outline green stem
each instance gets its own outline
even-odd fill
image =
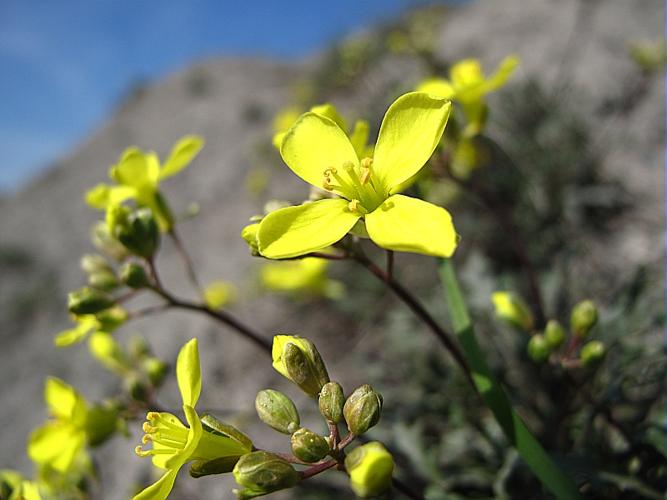
[[[454,328],[472,371],[473,380],[479,392],[500,426],[509,442],[519,453],[525,462],[545,486],[559,499],[569,500],[581,498],[576,486],[568,476],[563,472],[542,447],[513,408],[505,392],[492,375],[481,350],[475,338],[474,331],[465,302],[461,293],[452,262],[448,260],[443,260],[440,267],[441,280],[446,291],[446,299]]]

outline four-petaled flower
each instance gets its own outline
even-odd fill
[[[242,439],[219,432],[209,432],[204,429],[199,416],[194,408],[200,396],[202,382],[197,339],[193,339],[184,345],[178,355],[176,369],[177,380],[183,403],[183,409],[187,422],[188,428],[174,415],[164,412],[148,412],[143,428],[145,434],[142,439],[143,444],[152,443],[152,449],[145,450],[139,445],[134,451],[140,456],[153,456],[153,465],[166,470],[161,478],[135,496],[134,500],[144,500],[148,499],[163,500],[169,495],[179,470],[188,461],[208,461],[228,457],[239,457],[250,452],[253,444],[246,438]]]
[[[173,224],[173,217],[164,199],[159,191],[159,182],[174,175],[190,164],[203,146],[203,139],[196,136],[185,136],[176,143],[166,161],[161,166],[157,154],[153,152],[145,152],[135,147],[127,148],[121,156],[118,163],[110,168],[109,177],[118,184],[112,185],[101,183],[86,192],[86,202],[95,209],[106,210],[111,206],[118,205],[128,199],[135,199],[138,205],[150,208],[156,216],[162,230],[169,231]]]
[[[363,219],[366,233],[379,246],[389,250],[413,252],[443,257],[451,256],[457,244],[456,233],[449,213],[442,208],[418,199],[398,194],[402,184],[416,174],[430,158],[443,133],[451,108],[450,101],[420,92],[404,94],[390,106],[383,120],[373,158],[359,158],[347,135],[334,121],[312,112],[302,115],[284,137],[281,147],[282,158],[294,173],[313,186],[329,191],[339,197],[280,209],[270,213],[261,221],[257,234],[258,251],[265,257],[278,259],[299,256],[322,249],[339,241]]]

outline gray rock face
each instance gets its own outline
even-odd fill
[[[43,421],[42,389],[44,378],[50,373],[76,385],[91,401],[115,389],[115,380],[89,359],[85,345],[58,351],[52,344],[53,335],[69,325],[65,309],[66,292],[83,284],[84,276],[77,266],[80,255],[92,249],[88,240],[89,227],[100,215],[83,204],[83,192],[100,181],[125,147],[133,144],[165,155],[175,140],[189,132],[206,138],[206,147],[191,167],[163,185],[175,211],[183,211],[192,200],[201,204],[201,215],[180,229],[204,282],[222,278],[243,285],[256,265],[238,234],[250,215],[261,212],[262,201],[248,195],[244,187],[248,169],[259,165],[270,170],[269,197],[297,200],[305,198],[307,188],[274,157],[273,163],[256,165],[266,157],[256,153],[258,144],[267,144],[272,116],[289,101],[292,85],[318,61],[301,64],[229,59],[204,61],[133,93],[104,125],[54,168],[15,195],[0,202],[0,249],[15,249],[32,263],[25,271],[4,267],[0,291],[1,316],[0,389],[0,466],[31,471],[24,447],[29,431]],[[489,69],[509,53],[517,53],[523,61],[518,79],[535,78],[547,85],[568,85],[563,99],[576,99],[599,131],[595,138],[608,149],[605,163],[609,174],[622,178],[629,193],[640,200],[623,224],[627,228],[590,245],[593,252],[607,247],[611,266],[619,269],[624,261],[651,262],[662,256],[661,236],[663,195],[662,150],[663,126],[662,81],[654,77],[639,102],[627,114],[608,116],[601,111],[602,102],[616,97],[638,72],[625,53],[628,41],[658,38],[662,33],[662,3],[657,1],[489,1],[481,1],[448,11],[438,45],[438,54],[447,60],[478,56]],[[203,359],[204,389],[201,407],[241,412],[254,435],[267,435],[253,423],[254,396],[258,389],[269,387],[297,393],[273,372],[267,357],[231,332],[193,314],[177,312],[133,323],[118,334],[124,340],[134,332],[145,333],[158,355],[170,361],[188,338],[199,336]],[[277,298],[251,296],[233,311],[268,335],[290,333],[313,336],[326,360],[331,359],[336,378],[349,388],[361,382],[354,370],[337,370],[335,362],[340,358],[336,321],[327,320],[321,305],[296,311]],[[128,485],[142,476],[148,464],[131,453],[137,438],[127,441],[120,437],[100,451],[104,498],[126,498]],[[357,95],[335,96],[336,102],[353,115],[361,97],[378,100],[388,80],[418,80],[423,67],[386,55],[363,79]],[[191,293],[173,247],[166,243],[159,261],[165,283],[183,295]],[[204,497],[204,491],[225,491],[214,480],[182,481],[183,498]],[[29,317],[14,321],[12,297],[25,291],[28,282],[33,288]],[[166,386],[159,400],[167,407],[178,407],[179,401],[174,382]]]

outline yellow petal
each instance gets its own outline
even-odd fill
[[[169,496],[178,473],[178,469],[170,469],[157,481],[143,490],[132,498],[134,500],[164,500]]]
[[[451,99],[455,93],[454,89],[450,83],[447,80],[439,78],[430,78],[422,81],[416,89],[417,92],[422,92],[440,97]]]
[[[457,91],[464,88],[471,87],[480,83],[484,80],[484,74],[479,60],[475,59],[465,59],[453,65],[450,71],[450,76],[452,84]]]
[[[271,212],[261,221],[257,236],[259,251],[263,256],[275,259],[295,257],[325,248],[342,239],[354,225],[360,216],[350,211],[346,200],[338,199],[326,199],[297,206],[288,207]]]
[[[347,125],[345,121],[339,113],[334,105],[330,103],[325,103],[325,104],[314,106],[309,110],[321,116],[328,118],[333,121],[345,132],[347,131]]]
[[[46,381],[44,393],[44,397],[50,413],[55,417],[59,419],[70,421],[85,419],[85,414],[87,410],[84,398],[72,387],[61,380],[54,377],[49,377]]]
[[[384,189],[386,194],[419,171],[430,158],[442,135],[449,116],[451,105],[450,101],[420,92],[412,92],[399,97],[389,108],[383,120],[374,154],[373,168]]]
[[[402,195],[393,195],[374,211],[366,216],[366,228],[371,239],[380,247],[391,250],[411,252],[442,257],[451,257],[457,245],[457,237],[450,215],[445,209],[424,201]]]
[[[76,458],[78,453],[82,450],[85,440],[85,432],[76,428],[70,424],[58,422],[50,422],[45,425],[35,430],[30,436],[27,448],[29,457],[36,463],[44,465],[48,464],[55,469],[61,472],[66,472],[71,466]]]
[[[176,372],[178,385],[182,398],[184,404],[194,407],[200,395],[202,382],[197,338],[193,338],[182,347],[177,357]]]
[[[162,167],[159,173],[159,178],[162,179],[169,177],[177,173],[191,163],[203,147],[204,143],[203,139],[198,136],[185,136],[178,141],[173,148],[170,155]]]
[[[285,135],[280,150],[282,158],[292,171],[301,178],[312,185],[323,189],[324,172],[327,168],[334,167],[341,170],[344,164],[348,162],[358,165],[358,159],[353,147],[344,131],[332,120],[312,112],[308,112],[301,116]]]
[[[129,148],[122,156],[118,164],[112,167],[110,171],[110,177],[120,184],[137,188],[141,188],[147,185],[157,186],[159,175],[159,161],[155,153],[145,153],[137,148]]]
[[[358,157],[362,158],[366,156],[367,144],[369,133],[369,123],[365,120],[356,120],[354,128],[350,136],[350,141],[352,144]]]
[[[118,204],[136,195],[136,190],[129,186],[111,186],[107,184],[101,183],[86,192],[85,199],[87,204],[92,207],[101,210],[103,210],[111,204]]]

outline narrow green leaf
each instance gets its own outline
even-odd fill
[[[494,378],[476,341],[472,324],[451,261],[447,259],[440,262],[440,277],[446,292],[446,299],[455,332],[460,342],[472,372],[473,380],[480,394],[491,411],[512,446],[518,451],[522,458],[544,485],[559,499],[568,500],[581,498],[576,486],[551,458],[528,429],[523,421],[514,410],[506,394]]]

